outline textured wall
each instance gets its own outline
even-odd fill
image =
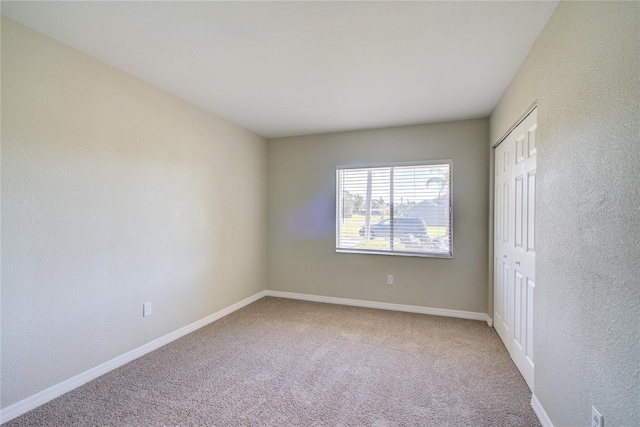
[[[466,121],[268,140],[268,289],[302,293],[486,313],[487,288],[488,186],[489,151],[487,147],[488,119]],[[335,169],[337,165],[441,159],[453,158],[453,235],[454,259],[444,259],[335,253]],[[394,274],[394,286],[386,285],[386,274]]]
[[[537,159],[538,172],[536,244],[537,248],[534,349],[535,369],[535,393],[555,426],[589,425],[591,405],[595,405],[604,416],[607,426],[637,426],[640,414],[640,153],[640,3],[579,3],[560,4],[491,117],[491,142],[495,143],[534,100],[538,100],[539,145]]]
[[[3,18],[2,23],[2,258],[2,408],[263,290],[266,284],[266,140],[181,101],[119,71]],[[142,302],[153,302],[153,316],[142,319]]]

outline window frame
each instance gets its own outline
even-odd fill
[[[340,165],[336,166],[335,183],[336,194],[334,200],[336,201],[335,214],[335,247],[336,253],[375,255],[400,256],[443,259],[452,259],[454,251],[453,246],[453,159],[435,159],[431,160],[402,162],[375,163]],[[341,218],[340,186],[340,172],[344,170],[359,169],[389,168],[418,166],[441,165],[449,165],[449,242],[449,253],[427,252],[416,252],[373,249],[357,248],[342,248],[338,246],[340,239],[340,230],[339,223]],[[389,189],[392,195],[393,190]],[[393,199],[391,203],[393,206]]]

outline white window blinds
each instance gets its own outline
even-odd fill
[[[442,257],[452,257],[452,160],[440,160],[427,162],[368,166],[341,166],[337,168],[336,251],[345,252]]]

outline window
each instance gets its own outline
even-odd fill
[[[435,161],[366,166],[337,166],[336,252],[437,257],[452,258],[452,160],[440,160]]]

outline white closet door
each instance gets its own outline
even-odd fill
[[[508,257],[508,245],[510,230],[509,224],[510,212],[510,179],[512,164],[512,150],[509,141],[510,136],[495,149],[495,167],[494,212],[495,216],[494,235],[494,324],[496,330],[507,347],[509,347],[511,326],[510,311],[508,304],[510,288],[509,282],[511,275]]]
[[[494,316],[497,331],[503,341],[516,365],[532,390],[534,369],[533,354],[533,307],[535,282],[535,208],[537,111],[534,109],[510,134],[496,149],[496,192],[498,182],[502,183],[501,194],[495,193],[496,228],[494,232],[494,247],[496,270],[494,274]],[[508,167],[497,162],[509,162]],[[498,175],[498,166],[503,171]]]

